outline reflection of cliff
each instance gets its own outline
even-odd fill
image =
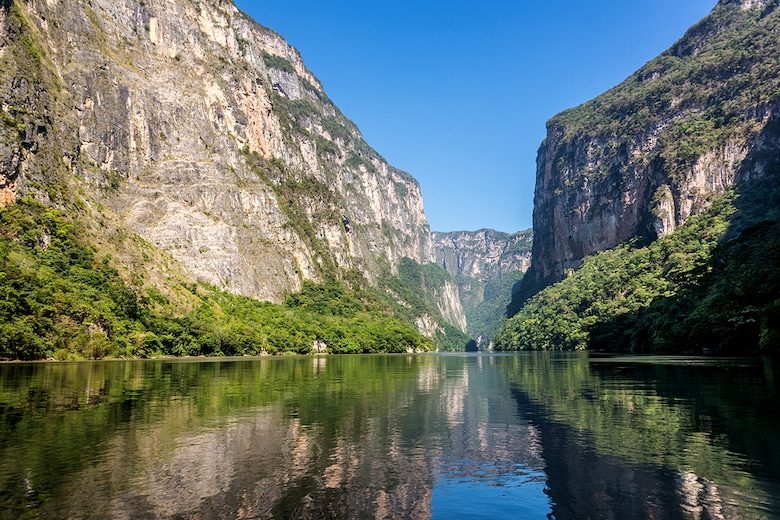
[[[76,463],[67,475],[58,475],[45,482],[44,469],[30,465],[26,473],[30,490],[52,498],[34,506],[38,517],[151,518],[429,518],[438,486],[453,479],[479,479],[504,482],[507,491],[515,476],[538,475],[541,468],[539,431],[519,418],[507,384],[495,365],[498,359],[462,356],[358,356],[193,363],[148,362],[43,367],[31,387],[62,407],[48,406],[47,431],[35,434],[39,439],[11,439],[28,453],[38,450],[44,455],[53,438],[70,440],[59,447],[64,460],[91,453],[88,463]],[[88,425],[80,437],[73,434],[78,425]],[[14,454],[0,450],[2,458]],[[103,432],[97,442],[93,434]]]
[[[100,460],[71,476],[56,492],[57,499],[39,509],[43,517],[158,518],[353,518],[359,516],[429,518],[433,462],[427,454],[402,441],[410,419],[404,408],[417,409],[416,365],[398,379],[360,393],[351,369],[336,375],[347,378],[348,383],[327,375],[322,358],[292,360],[289,372],[263,370],[263,375],[249,375],[249,382],[222,381],[230,366],[186,379],[210,390],[198,389],[194,395],[177,395],[178,381],[166,389],[175,397],[135,409],[133,427],[119,428],[107,443]],[[258,367],[278,367],[280,363],[265,363]],[[254,404],[270,398],[271,404]]]
[[[555,519],[584,518],[763,518],[776,509],[777,483],[776,448],[766,443],[768,432],[776,431],[774,384],[758,366],[700,361],[600,360],[586,357],[526,356],[510,370],[514,395],[520,414],[538,430]]]
[[[479,461],[481,471],[491,468],[499,468],[503,465],[523,464],[541,468],[540,449],[537,430],[524,421],[507,422],[507,417],[516,417],[511,400],[497,398],[511,393],[505,380],[496,377],[495,365],[496,357],[470,357],[458,376],[446,381],[439,392],[442,403],[439,408],[447,411],[448,458],[453,461]]]
[[[583,433],[564,424],[546,420],[542,409],[531,404],[523,395],[515,394],[520,406],[538,427],[547,477],[548,492],[552,500],[554,517],[559,520],[575,518],[607,518],[626,519],[662,518],[666,519],[685,518],[708,518],[715,519],[738,518],[740,513],[723,498],[729,495],[712,482],[691,473],[681,473],[667,468],[627,464],[621,457],[600,453],[583,438]]]

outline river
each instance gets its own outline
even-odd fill
[[[283,357],[0,364],[0,518],[83,518],[104,519],[175,518],[652,518],[780,518],[780,406],[776,363],[769,360],[672,357],[620,357],[554,353]]]

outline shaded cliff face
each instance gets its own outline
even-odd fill
[[[105,222],[119,222],[147,244],[171,254],[188,275],[236,293],[278,302],[286,291],[299,289],[303,279],[322,280],[328,273],[357,269],[372,281],[384,267],[394,268],[404,256],[423,263],[431,260],[432,248],[419,185],[411,176],[392,167],[364,142],[357,128],[329,101],[317,79],[306,69],[298,53],[278,35],[252,21],[227,1],[98,0],[65,2],[6,0],[0,3],[0,98],[3,121],[0,138],[0,204],[27,194],[61,208],[74,201],[92,210],[99,228]]]
[[[701,212],[713,198],[735,183],[765,175],[772,162],[768,159],[778,152],[772,123],[780,108],[780,77],[776,74],[780,51],[776,34],[780,26],[777,2],[724,0],[669,50],[644,66],[622,84],[580,107],[561,113],[548,122],[548,133],[538,152],[535,197],[533,263],[522,288],[525,296],[564,276],[567,270],[578,267],[583,257],[638,236],[651,239],[669,234],[690,216]]]

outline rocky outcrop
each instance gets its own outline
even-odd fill
[[[190,276],[239,294],[277,302],[306,279],[321,280],[330,273],[356,271],[371,281],[406,257],[424,264],[432,260],[432,244],[418,183],[410,175],[392,167],[365,143],[359,131],[329,100],[316,77],[307,70],[298,52],[277,34],[255,22],[224,0],[74,0],[70,2],[7,0],[0,4],[0,99],[3,119],[0,140],[0,204],[25,194],[65,208],[71,202],[94,210],[96,220],[109,219],[136,234],[144,243],[169,253]],[[62,200],[65,185],[72,200]]]
[[[530,230],[513,234],[509,234],[489,229],[484,229],[477,231],[433,232],[434,252],[436,263],[440,265],[453,276],[462,276],[484,281],[512,272],[525,272],[530,265],[533,234]]]
[[[444,318],[462,332],[467,333],[467,321],[463,306],[460,297],[458,284],[452,281],[447,281],[442,287],[435,289],[432,300]]]
[[[535,193],[533,263],[522,285],[524,297],[565,276],[567,271],[578,267],[583,257],[636,237],[651,239],[670,233],[690,216],[701,212],[712,200],[743,180],[766,175],[778,150],[770,146],[772,129],[780,107],[780,82],[773,65],[780,57],[776,34],[780,25],[776,2],[721,0],[710,15],[696,25],[668,51],[646,65],[620,85],[586,104],[558,115],[548,122],[547,137],[539,149]]]

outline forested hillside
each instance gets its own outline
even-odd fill
[[[539,292],[503,327],[496,340],[496,350],[530,350],[541,349],[626,351],[642,353],[656,352],[742,354],[749,353],[780,353],[780,189],[777,176],[744,184],[715,202],[702,214],[691,218],[672,234],[644,246],[631,242],[586,258],[582,267],[562,281]]]
[[[0,3],[0,246],[0,359],[21,359],[171,355],[227,355],[294,352],[368,352],[466,348],[464,317],[453,278],[432,263],[432,243],[419,185],[411,175],[392,167],[364,141],[359,129],[336,108],[294,47],[223,0],[101,0],[62,2],[10,0]],[[424,287],[416,285],[409,266],[427,273]]]
[[[86,241],[83,227],[60,212],[31,201],[23,200],[0,209],[0,359],[69,359],[115,357],[145,357],[165,355],[251,355],[281,353],[358,353],[424,351],[436,348],[436,344],[416,331],[407,316],[394,319],[392,309],[397,300],[365,284],[365,280],[355,276],[345,281],[332,280],[322,283],[306,282],[301,292],[290,294],[282,306],[228,293],[202,283],[193,283],[182,277],[170,282],[167,296],[152,288],[139,294],[122,278],[109,257],[100,257]],[[171,257],[157,257],[156,261],[175,263]],[[464,349],[464,339],[448,348]],[[428,308],[421,301],[418,310]]]
[[[712,12],[662,55],[648,63],[621,84],[593,100],[553,117],[548,124],[548,136],[539,151],[534,219],[535,240],[531,266],[510,309],[515,314],[500,332],[495,345],[500,349],[599,349],[641,352],[772,352],[780,350],[778,331],[780,301],[778,237],[780,160],[780,15],[777,1],[721,0]]]

